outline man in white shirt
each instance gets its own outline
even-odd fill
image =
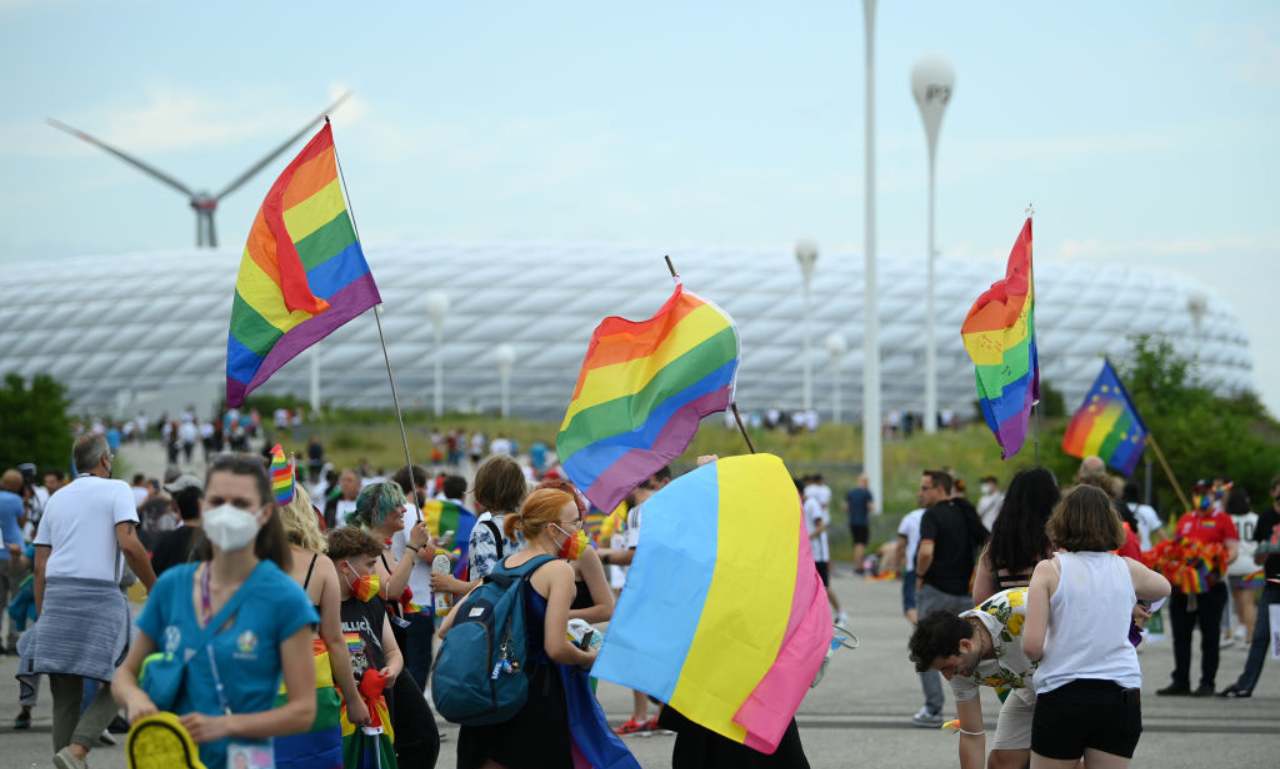
[[[362,487],[361,480],[355,471],[350,469],[344,469],[339,476],[340,495],[326,504],[325,513],[326,525],[330,531],[347,525],[347,516],[355,510],[357,498]]]
[[[490,453],[494,455],[512,456],[513,450],[512,442],[501,433],[499,432],[490,445]]]
[[[110,479],[113,458],[104,436],[90,434],[77,440],[72,454],[80,475],[50,499],[36,537],[34,593],[39,617],[35,626],[21,639],[21,674],[49,673],[53,700],[53,733],[56,767],[82,767],[89,750],[118,712],[108,685],[115,668],[122,660],[129,633],[128,606],[119,587],[125,561],[149,591],[156,579],[146,552],[136,533],[138,517],[133,495],[125,482]],[[86,678],[103,682],[93,702],[81,713],[80,706]]]
[[[150,495],[150,490],[143,474],[139,473],[133,476],[130,489],[134,500],[135,509],[140,508]]]
[[[1145,552],[1151,549],[1160,541],[1165,538],[1163,524],[1154,508],[1140,502],[1138,483],[1128,479],[1124,485],[1123,495],[1125,503],[1133,513],[1138,525],[1138,534],[1141,549]]]
[[[985,528],[990,532],[1003,504],[1004,496],[998,485],[998,480],[993,476],[986,476],[981,479],[981,496],[977,506],[977,510]]]
[[[802,512],[816,568],[826,591],[830,606],[835,613],[835,624],[844,627],[847,623],[847,615],[842,609],[838,599],[830,586],[830,553],[828,531],[830,524],[830,512],[820,501],[819,495],[815,494],[805,497],[803,482],[797,481],[797,489],[801,491]],[[816,480],[820,483],[821,477],[816,475]]]
[[[901,521],[898,529],[899,563],[903,572],[902,602],[904,615],[913,626],[917,623],[917,616],[915,590],[916,578],[914,568],[920,537],[920,523],[926,508],[921,507],[909,512]]]

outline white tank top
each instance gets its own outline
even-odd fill
[[[1105,552],[1057,553],[1054,561],[1059,571],[1059,583],[1050,600],[1050,613],[1044,653],[1033,679],[1037,694],[1043,694],[1078,679],[1110,680],[1126,688],[1140,688],[1142,679],[1136,651],[1127,638],[1136,597],[1126,562],[1119,556]]]

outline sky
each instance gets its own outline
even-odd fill
[[[637,242],[676,252],[681,245],[792,248],[799,238],[813,239],[823,251],[863,252],[864,28],[862,5],[854,0],[803,2],[505,2],[379,4],[373,12],[347,3],[0,2],[0,75],[9,104],[0,114],[0,262],[190,246],[194,220],[181,195],[44,123],[54,116],[137,155],[196,189],[218,190],[347,89],[355,94],[332,120],[364,240]],[[1266,2],[1058,3],[1022,4],[928,2],[882,3],[875,23],[878,241],[881,261],[923,261],[926,245],[926,145],[909,81],[912,64],[926,53],[947,57],[957,83],[942,126],[937,165],[937,244],[942,257],[992,261],[1006,257],[1029,201],[1035,204],[1037,261],[1118,263],[1183,273],[1232,305],[1251,337],[1255,384],[1273,414],[1280,414],[1280,348],[1268,304],[1280,270],[1280,228],[1274,182],[1280,169],[1280,4]],[[237,249],[276,171],[269,169],[222,202],[217,217],[222,243]]]

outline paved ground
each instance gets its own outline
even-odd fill
[[[821,685],[807,696],[799,715],[802,738],[814,769],[862,766],[891,767],[934,767],[956,765],[956,738],[945,732],[912,728],[908,718],[922,703],[917,679],[905,657],[906,623],[897,616],[897,583],[869,583],[843,573],[835,580],[839,595],[850,608],[862,648],[838,653]],[[1175,769],[1275,767],[1280,763],[1280,664],[1270,661],[1252,700],[1156,698],[1153,691],[1166,683],[1172,661],[1168,643],[1149,647],[1141,657],[1145,676],[1144,733],[1134,765]],[[50,767],[50,708],[47,688],[43,690],[33,730],[13,733],[11,727],[16,708],[15,658],[0,658],[0,727],[0,768]],[[628,743],[644,767],[669,767],[672,737],[629,737]],[[599,695],[612,721],[619,722],[628,716],[631,703],[629,692],[602,682]],[[1243,666],[1244,652],[1237,646],[1223,651],[1219,686],[1233,680]],[[94,750],[90,764],[97,769],[120,769],[125,765],[120,747]],[[455,728],[444,727],[451,739],[444,744],[439,767],[454,767]],[[984,709],[990,720],[996,712],[994,696],[984,695]]]
[[[898,583],[875,583],[857,579],[842,569],[835,579],[836,590],[853,617],[852,628],[860,637],[862,648],[838,653],[821,685],[809,694],[798,715],[802,739],[814,769],[857,767],[956,767],[956,737],[944,732],[912,728],[908,718],[922,703],[918,680],[906,657],[905,642],[910,629],[898,614]],[[1168,642],[1148,647],[1141,659],[1144,672],[1144,735],[1133,765],[1178,769],[1247,769],[1280,767],[1280,663],[1270,660],[1252,700],[1156,698],[1153,691],[1166,683],[1173,663]],[[21,769],[51,766],[49,690],[44,688],[32,731],[13,733],[11,726],[16,707],[15,658],[0,658],[0,769]],[[628,744],[644,767],[669,767],[673,737],[628,737]],[[611,720],[618,724],[630,714],[630,693],[602,682],[599,695]],[[1239,646],[1223,650],[1219,688],[1234,680],[1243,666],[1244,652]],[[101,748],[90,756],[94,769],[122,769],[124,763],[121,748]],[[455,766],[456,727],[442,726],[449,739],[443,746],[439,767]],[[997,703],[992,693],[984,692],[984,707],[991,730]],[[150,456],[139,456],[133,467],[148,473]],[[954,714],[949,694],[947,714]]]

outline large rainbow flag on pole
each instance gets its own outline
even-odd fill
[[[1128,476],[1132,474],[1145,447],[1148,431],[1109,360],[1104,360],[1103,368],[1067,427],[1062,446],[1065,453],[1075,457],[1098,456],[1107,464]]]
[[[653,317],[639,322],[614,316],[604,319],[594,331],[568,409],[557,437],[557,451],[566,474],[599,510],[613,510],[636,486],[686,450],[703,416],[726,409],[732,400],[740,352],[739,338],[733,319],[714,304],[677,285],[672,295]]]
[[[961,329],[963,343],[976,368],[976,384],[980,407],[986,422],[995,435],[1004,460],[1017,453],[1025,441],[1032,407],[1039,398],[1039,375],[1034,323],[1034,287],[1032,257],[1032,220],[1028,217],[1009,255],[1005,278],[995,283],[976,300],[969,311]]]
[[[765,453],[720,459],[677,478],[643,504],[643,536],[592,675],[655,696],[690,720],[759,752],[772,755],[815,677],[828,650],[833,632],[825,592],[815,567],[797,493],[789,472],[780,458]]]
[[[236,406],[288,361],[353,318],[382,301],[354,230],[339,180],[331,126],[327,122],[273,183],[251,227],[237,278],[228,339],[226,396],[229,405]]]

